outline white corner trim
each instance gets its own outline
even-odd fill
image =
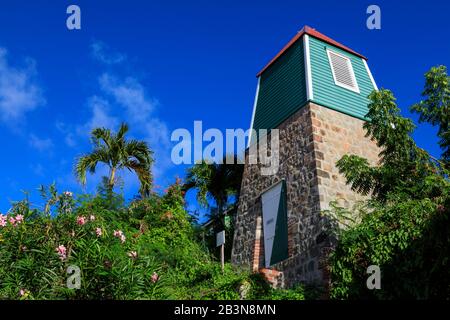
[[[362,58],[362,60],[367,72],[375,90],[378,91],[378,88],[376,83],[369,68],[366,60]]]
[[[313,98],[312,76],[311,69],[310,51],[309,44],[309,36],[310,35],[306,34],[303,36],[304,52],[304,58],[305,72],[306,88],[307,100],[312,100]]]
[[[256,91],[254,101],[252,114],[250,127],[249,130],[249,137],[247,147],[249,147],[251,143],[252,133],[252,132],[254,121],[256,110],[257,102],[259,94],[260,84],[261,76],[258,77],[258,78]]]

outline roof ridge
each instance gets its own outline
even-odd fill
[[[286,51],[305,34],[312,36],[337,47],[341,49],[357,56],[366,60],[366,57],[347,47],[325,35],[319,32],[315,29],[307,25],[305,25],[282,49],[261,71],[257,74],[257,78],[267,69]]]

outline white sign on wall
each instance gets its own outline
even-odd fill
[[[265,262],[265,266],[269,268],[271,259],[276,227],[278,212],[283,184],[279,183],[261,195],[262,201],[263,220],[264,240]]]

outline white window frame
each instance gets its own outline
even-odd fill
[[[357,93],[359,94],[360,92],[359,88],[354,71],[352,64],[352,62],[350,58],[335,51],[328,49],[327,50],[327,54],[330,67],[333,77],[334,81],[336,85],[344,88]],[[348,61],[349,66],[352,79],[355,84],[355,88],[341,82],[337,81],[332,62],[330,55],[330,53],[334,54]]]

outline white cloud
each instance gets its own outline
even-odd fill
[[[53,141],[49,138],[40,138],[33,134],[30,134],[29,139],[29,145],[41,152],[48,151],[52,149],[54,144],[53,145]]]
[[[75,136],[70,127],[66,124],[60,121],[57,121],[55,126],[64,136],[64,141],[68,147],[75,147],[77,144],[77,140],[76,142]]]
[[[30,168],[35,175],[42,177],[45,175],[44,172],[44,167],[40,164],[32,164],[31,163]]]
[[[110,106],[108,101],[101,97],[97,96],[93,96],[88,99],[87,104],[91,112],[91,117],[84,125],[77,127],[77,133],[83,136],[90,133],[94,128],[103,127],[113,129],[118,125],[119,121],[116,117],[110,115]]]
[[[67,145],[74,144],[74,137],[86,137],[95,127],[105,127],[116,131],[121,121],[126,122],[130,125],[129,137],[146,141],[154,152],[155,162],[153,169],[153,175],[157,178],[163,178],[163,174],[172,164],[170,156],[170,134],[167,124],[155,115],[159,106],[158,101],[149,95],[146,88],[139,79],[130,76],[126,77],[119,76],[110,71],[99,74],[98,80],[98,93],[88,98],[87,103],[90,113],[89,119],[83,124],[73,126],[57,123],[57,128],[64,134]],[[91,47],[95,58],[107,64],[115,63],[119,66],[125,59],[125,55],[118,53],[108,54],[103,43],[96,42]],[[124,182],[125,190],[137,190],[139,182],[134,174],[125,170],[119,174]],[[96,176],[88,178],[90,187],[95,186],[101,181],[102,172],[105,168],[101,165]],[[70,132],[76,133],[70,136]]]
[[[72,133],[68,133],[65,137],[64,140],[67,146],[72,147],[74,147],[76,145],[76,141],[73,134]]]
[[[7,50],[0,47],[0,118],[3,122],[11,124],[13,122],[20,120],[26,113],[35,109],[40,105],[45,104],[45,100],[43,96],[42,91],[35,79],[36,72],[35,63],[32,59],[26,59],[24,68],[17,68],[10,65],[7,59]]]
[[[149,97],[143,85],[138,79],[130,77],[122,79],[108,73],[104,73],[99,78],[99,84],[103,93],[114,100],[115,104],[121,107],[125,112],[126,116],[125,121],[129,123],[133,133],[136,133],[141,139],[145,140],[154,152],[155,162],[153,173],[156,178],[161,177],[166,169],[171,166],[170,147],[170,134],[167,126],[165,122],[158,118],[155,114],[159,105],[158,100]]]
[[[79,138],[83,139],[85,142],[87,135],[88,137],[94,128],[103,127],[110,129],[116,129],[119,123],[119,119],[116,117],[111,115],[110,108],[111,110],[110,102],[98,95],[89,97],[86,104],[90,112],[90,116],[84,124],[73,124],[57,121],[55,125],[58,131],[61,132],[64,137],[65,144],[70,147],[74,147],[78,145]]]
[[[116,118],[109,115],[109,105],[108,101],[98,96],[94,96],[89,99],[88,104],[92,111],[92,117],[87,124],[88,128],[91,130],[95,128],[100,127],[112,128],[116,126],[118,122]]]
[[[154,119],[149,119],[145,127],[145,131],[143,132],[145,140],[154,152],[155,162],[153,169],[153,173],[156,178],[161,178],[166,170],[172,166],[171,153],[171,146],[169,129],[165,123],[157,118],[152,118]]]
[[[146,121],[150,114],[154,111],[158,104],[157,101],[151,98],[147,95],[143,86],[137,79],[130,77],[124,79],[120,79],[108,73],[105,73],[99,77],[99,84],[103,92],[113,98],[115,102],[124,107],[128,117],[132,122],[141,123]]]
[[[104,43],[100,41],[94,41],[91,45],[91,53],[94,58],[99,61],[103,63],[108,65],[115,64],[119,64],[126,60],[126,56],[123,54],[116,52],[111,52],[110,48]]]
[[[147,119],[145,128],[144,132],[148,141],[152,144],[158,144],[162,145],[166,147],[170,145],[169,138],[170,134],[168,130],[167,126],[164,122],[159,119],[155,118]]]
[[[157,100],[149,96],[145,87],[139,80],[133,77],[129,77],[121,78],[107,71],[99,76],[98,81],[100,92],[96,95],[88,99],[88,105],[91,110],[91,118],[83,125],[78,127],[77,131],[79,135],[85,135],[96,127],[104,127],[116,130],[120,122],[127,122],[130,126],[130,134],[136,138],[146,141],[152,150],[154,151],[155,163],[153,171],[155,177],[161,177],[166,169],[172,165],[170,154],[170,134],[166,123],[157,117],[155,114],[159,105]],[[123,176],[127,183],[131,183],[132,176]],[[111,114],[114,109],[114,115]]]

